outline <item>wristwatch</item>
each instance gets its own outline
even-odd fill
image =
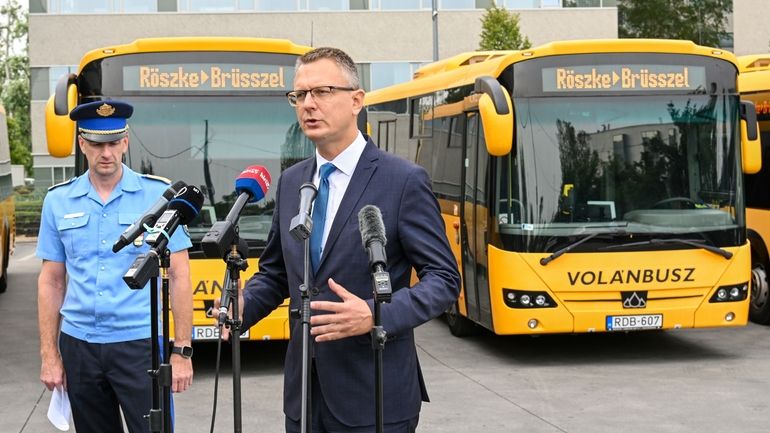
[[[172,354],[177,354],[183,357],[184,358],[189,359],[192,357],[193,353],[193,348],[190,346],[172,346]]]

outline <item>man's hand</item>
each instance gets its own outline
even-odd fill
[[[332,314],[311,315],[311,335],[315,336],[315,342],[331,341],[364,334],[370,332],[374,323],[371,311],[366,301],[354,295],[330,278],[328,282],[330,289],[341,298],[343,302],[317,301],[311,302],[311,310],[320,311],[327,311]]]
[[[212,310],[212,315],[217,322],[218,320],[221,304],[221,299],[214,299],[214,307]],[[243,322],[243,313],[244,299],[241,288],[239,291],[239,297],[238,301],[239,309],[239,321]],[[230,332],[229,326],[223,324],[222,329],[222,339],[229,342]],[[232,320],[232,307],[228,311],[228,318]]]
[[[45,385],[47,389],[52,391],[57,387],[62,387],[66,391],[66,378],[61,357],[57,355],[44,356],[42,360],[40,378],[41,382]]]
[[[185,358],[177,354],[173,354],[170,356],[170,360],[172,371],[172,392],[176,393],[180,393],[185,391],[192,385],[193,373],[192,361],[188,358]]]

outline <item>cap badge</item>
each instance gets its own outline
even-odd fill
[[[96,111],[96,113],[100,115],[100,116],[107,117],[111,116],[115,111],[114,107],[110,105],[105,103],[100,106]]]

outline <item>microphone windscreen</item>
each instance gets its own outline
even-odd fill
[[[178,181],[173,184],[163,193],[163,197],[168,201],[169,201],[183,188],[188,185],[183,181]]]
[[[169,203],[167,209],[177,211],[180,216],[180,224],[187,224],[195,218],[201,209],[203,204],[204,198],[202,193],[197,187],[188,185],[180,190]]]
[[[366,205],[360,210],[358,215],[359,223],[359,229],[361,233],[363,246],[367,246],[371,241],[375,240],[380,241],[384,246],[386,243],[386,238],[384,225],[380,209],[373,205]]]
[[[235,182],[235,189],[237,194],[246,193],[250,195],[249,203],[256,202],[264,198],[270,186],[271,180],[271,176],[265,167],[256,165],[248,167],[240,173]]]

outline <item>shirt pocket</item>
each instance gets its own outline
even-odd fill
[[[148,251],[149,247],[143,241],[146,230],[142,228],[141,233],[134,241],[120,250],[117,254],[125,254],[134,256]],[[121,234],[132,224],[142,217],[142,214],[138,213],[120,212],[118,215],[118,223],[120,226],[120,232]],[[139,242],[139,246],[137,247],[137,242]]]
[[[85,214],[80,216],[69,218],[62,218],[58,221],[57,226],[61,240],[65,248],[67,256],[75,258],[84,256],[89,253],[89,248],[93,247],[95,243],[87,227],[89,219],[89,215]]]

